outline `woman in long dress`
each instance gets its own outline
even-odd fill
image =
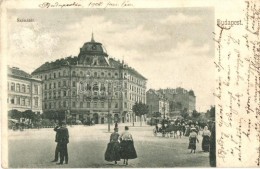
[[[209,131],[207,126],[205,126],[202,134],[203,139],[202,142],[202,150],[205,152],[209,152],[210,139],[211,133],[210,131]]]
[[[196,148],[196,142],[200,142],[199,141],[197,137],[197,133],[195,128],[191,128],[191,131],[189,137],[189,144],[188,149],[191,149],[191,153],[190,151],[191,154],[193,150],[195,154]]]
[[[110,141],[107,146],[107,148],[105,154],[105,160],[110,162],[114,161],[116,165],[118,160],[119,162],[120,160],[120,148],[119,137],[120,135],[118,133],[118,128],[115,128],[113,133],[110,136]]]
[[[128,165],[128,159],[133,159],[137,158],[136,150],[135,149],[132,135],[130,134],[128,130],[129,130],[128,126],[125,126],[125,131],[121,134],[120,138],[121,142],[120,141],[121,149],[121,159],[124,159],[124,164]]]

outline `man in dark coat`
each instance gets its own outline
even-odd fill
[[[58,160],[59,152],[58,139],[58,133],[59,135],[58,130],[60,127],[60,125],[57,125],[54,129],[55,133],[56,131],[55,142],[57,142],[56,148],[55,151],[55,157],[53,161],[50,162],[57,162]]]
[[[60,155],[60,162],[56,164],[61,165],[62,165],[64,161],[64,157],[65,159],[65,164],[68,164],[68,156],[67,145],[69,142],[69,133],[67,127],[66,129],[66,125],[63,121],[61,125],[61,126],[58,130],[58,135],[57,139]]]

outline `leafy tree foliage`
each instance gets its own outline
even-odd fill
[[[187,118],[189,115],[187,108],[184,108],[181,112],[181,116],[185,119],[187,119]]]
[[[142,122],[141,118],[143,114],[144,115],[148,113],[149,111],[148,106],[146,104],[139,102],[137,102],[134,104],[132,109],[135,114],[135,115],[140,117],[140,126],[142,126]]]

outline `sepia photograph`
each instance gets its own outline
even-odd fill
[[[193,8],[119,9],[13,9],[7,10],[8,50],[7,64],[8,146],[8,166],[12,168],[54,168],[58,167],[67,168],[116,168],[131,167],[135,168],[150,167],[216,167],[215,122],[215,115],[214,90],[215,86],[214,47],[212,36],[214,29],[214,8],[210,7]]]

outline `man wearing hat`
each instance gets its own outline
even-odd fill
[[[62,121],[61,126],[58,130],[58,134],[59,133],[57,137],[58,146],[59,148],[58,147],[60,154],[60,162],[56,164],[61,165],[62,165],[64,161],[64,157],[65,159],[65,164],[68,164],[68,156],[67,145],[69,142],[69,133],[67,127],[66,129],[66,124],[67,123],[63,122]]]

